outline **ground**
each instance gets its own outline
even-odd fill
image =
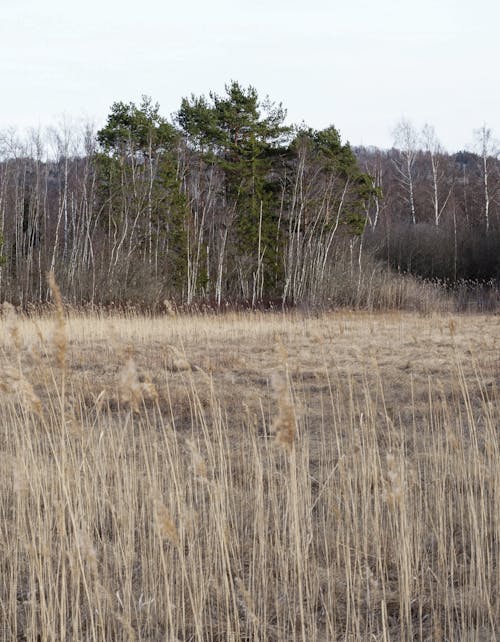
[[[500,483],[499,448],[500,318],[493,316],[422,316],[399,313],[373,314],[341,312],[321,315],[259,313],[195,316],[84,315],[54,311],[30,320],[6,308],[2,322],[0,358],[0,434],[2,469],[0,476],[0,605],[0,638],[26,640],[334,640],[495,640],[500,630]]]

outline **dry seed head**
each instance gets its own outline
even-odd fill
[[[12,395],[17,395],[20,399],[21,403],[25,409],[37,415],[41,415],[42,409],[42,405],[38,396],[35,392],[30,382],[26,380],[22,373],[12,368],[6,368],[3,372],[0,378],[0,391]]]
[[[41,417],[42,407],[41,400],[35,392],[33,388],[31,383],[26,380],[27,379],[21,378],[18,384],[18,391],[20,395],[23,402],[24,407],[31,412]]]
[[[137,411],[139,410],[139,403],[142,398],[141,391],[141,387],[138,376],[136,365],[133,359],[129,359],[119,374],[119,390],[122,401],[129,404],[132,410]]]
[[[450,425],[446,423],[445,426],[446,443],[450,449],[455,451],[459,450],[460,446],[462,445],[457,436],[450,427]]]
[[[155,385],[148,374],[144,376],[144,381],[140,382],[141,384],[141,389],[143,397],[144,397],[153,401],[158,401],[158,393]]]
[[[164,307],[166,315],[169,316],[174,316],[176,315],[176,311],[171,301],[167,299],[166,298],[163,302]]]
[[[137,413],[139,410],[139,403],[145,398],[155,401],[158,399],[156,388],[151,380],[140,381],[136,365],[133,359],[129,359],[121,371],[119,377],[119,385],[120,397],[123,402],[128,403],[131,409]]]
[[[19,324],[16,312],[14,306],[7,302],[4,302],[2,306],[4,315],[6,320],[6,330],[14,345],[16,352],[20,352],[23,346],[22,337],[19,328]]]
[[[171,354],[168,363],[167,368],[172,371],[184,371],[191,370],[191,364],[187,361],[185,357],[175,346],[169,345],[168,348]]]
[[[97,553],[95,548],[89,535],[85,531],[81,530],[76,535],[76,543],[82,557],[87,563],[95,575],[97,572]]]
[[[386,489],[384,493],[384,497],[388,503],[394,505],[402,501],[404,496],[404,483],[401,472],[401,466],[391,452],[387,452],[386,457],[387,470],[386,474],[387,482]]]
[[[176,546],[179,546],[179,536],[177,530],[168,510],[158,495],[154,499],[154,514],[156,527],[161,535],[167,538],[170,542]]]
[[[101,390],[101,391],[97,397],[94,397],[94,406],[96,414],[97,416],[101,413],[105,400],[106,396],[106,392],[105,390]]]
[[[189,439],[186,442],[186,443],[191,453],[192,459],[192,466],[197,476],[203,479],[207,479],[207,467],[205,461],[199,452],[193,440]]]
[[[6,318],[7,319],[13,315],[15,316],[15,310],[14,306],[10,303],[6,301],[5,300],[2,304],[2,313]]]

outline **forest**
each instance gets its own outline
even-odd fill
[[[114,102],[104,127],[96,131],[89,123],[76,127],[69,124],[22,134],[12,130],[0,132],[0,298],[23,308],[44,303],[51,297],[46,274],[53,271],[67,301],[76,306],[135,306],[153,311],[173,307],[205,306],[359,308],[373,309],[402,308],[418,309],[445,301],[456,309],[496,309],[499,303],[500,253],[500,162],[494,136],[485,124],[474,132],[475,148],[447,153],[430,124],[420,131],[403,119],[395,127],[393,149],[353,148],[333,125],[323,130],[286,123],[286,108],[259,95],[256,89],[231,80],[223,94],[184,97],[177,112],[167,119],[153,100],[144,96],[139,103]]]
[[[317,642],[500,641],[500,361],[498,352],[500,299],[500,149],[487,125],[463,134],[474,141],[460,151],[446,152],[431,124],[420,129],[404,119],[395,124],[392,148],[353,147],[333,124],[322,130],[288,123],[285,107],[234,81],[220,94],[186,96],[174,114],[165,116],[152,98],[112,104],[102,128],[67,121],[46,130],[0,132],[0,574],[0,640],[20,642],[160,642]]]

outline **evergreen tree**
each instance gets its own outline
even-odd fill
[[[145,262],[153,266],[157,275],[159,266],[166,271],[172,286],[180,289],[183,285],[187,261],[186,219],[189,214],[186,198],[182,192],[177,170],[177,150],[180,140],[178,131],[159,114],[159,104],[153,103],[149,97],[143,97],[141,104],[117,102],[113,104],[105,127],[98,132],[97,138],[102,151],[97,160],[100,171],[102,196],[108,204],[108,224],[113,243],[111,260],[116,262],[121,249],[128,246],[127,259],[132,252],[141,253]]]
[[[278,254],[280,232],[278,216],[280,188],[276,168],[285,152],[287,139],[290,129],[283,124],[287,113],[281,105],[276,105],[267,100],[260,102],[256,89],[250,86],[244,89],[238,82],[233,81],[225,87],[225,95],[220,96],[211,91],[209,98],[193,96],[183,99],[177,116],[177,120],[190,145],[201,153],[207,162],[217,165],[223,171],[224,181],[220,196],[223,207],[235,212],[236,220],[232,237],[234,258],[240,272],[246,269],[248,277],[258,271],[268,295],[279,277],[280,264]]]
[[[376,194],[371,175],[361,171],[355,155],[348,142],[343,144],[338,130],[332,125],[322,130],[303,128],[299,129],[289,148],[292,165],[296,167],[299,155],[305,151],[307,158],[305,163],[309,173],[308,180],[311,194],[315,195],[309,204],[310,208],[317,209],[321,200],[327,195],[328,208],[341,216],[325,216],[325,225],[339,224],[347,235],[361,235],[366,224],[366,208]]]

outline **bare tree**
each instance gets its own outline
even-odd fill
[[[431,195],[435,225],[438,226],[443,212],[452,193],[453,185],[450,186],[446,195],[442,197],[443,186],[445,179],[445,172],[443,168],[444,151],[436,134],[434,127],[426,123],[422,130],[421,137],[424,150],[429,158],[431,167],[432,185]]]
[[[481,157],[482,182],[484,199],[483,208],[483,212],[486,230],[488,233],[490,226],[490,216],[491,192],[492,188],[491,184],[492,172],[491,168],[492,160],[498,156],[498,144],[492,134],[492,130],[485,125],[474,131],[475,143],[476,147]]]
[[[397,156],[394,160],[401,184],[402,184],[407,192],[411,219],[414,225],[416,221],[414,166],[418,150],[418,137],[414,127],[410,121],[405,119],[401,119],[395,128],[393,133],[396,148],[400,150],[399,159]]]
[[[380,218],[380,215],[385,206],[385,194],[383,189],[384,179],[384,167],[381,153],[378,149],[376,152],[367,156],[364,160],[363,166],[366,173],[371,179],[373,191],[372,198],[367,200],[365,206],[365,213],[368,224],[371,230],[375,231]]]

